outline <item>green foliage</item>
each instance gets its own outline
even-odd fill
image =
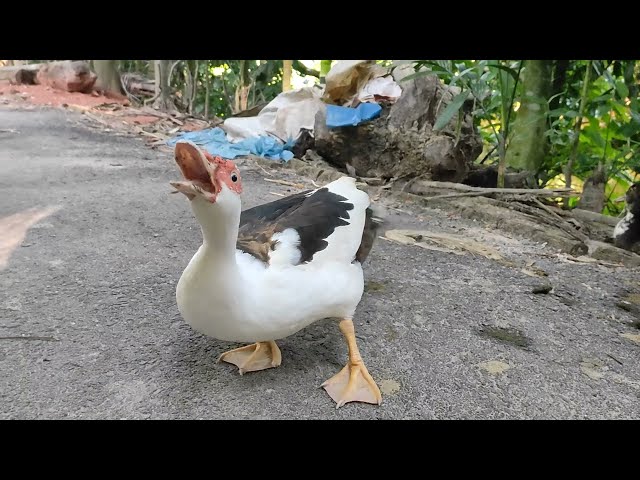
[[[578,148],[572,175],[584,182],[601,162],[608,180],[606,192],[608,200],[604,213],[618,214],[622,206],[611,201],[622,194],[640,173],[640,103],[638,83],[638,66],[634,60],[592,60],[593,70],[588,87],[583,119],[579,134]],[[485,153],[477,160],[484,163],[499,162],[509,145],[509,127],[517,117],[521,88],[520,74],[523,62],[502,60],[414,60],[413,64],[415,72],[404,80],[434,73],[447,85],[462,88],[462,93],[456,95],[446,108],[438,108],[436,126],[443,129],[462,107],[465,91],[473,100],[472,115],[485,143]],[[550,98],[536,99],[547,112],[547,129],[541,141],[549,142],[549,152],[539,172],[533,172],[541,187],[549,183],[556,183],[570,156],[586,70],[587,60],[568,61],[564,80]],[[553,75],[561,75],[557,68]],[[572,199],[571,206],[578,199]]]
[[[209,102],[209,115],[224,118],[234,113],[235,103],[235,93],[240,81],[240,60],[199,60],[196,75],[196,96],[194,104],[194,113],[202,115],[205,110],[205,102]],[[282,61],[270,60],[248,60],[250,85],[248,108],[273,100],[282,90]],[[178,105],[186,109],[189,100],[182,98],[185,83],[189,75],[187,68],[194,68],[194,62],[181,60],[176,62],[170,79],[170,83]],[[154,78],[154,69],[151,61],[129,60],[120,61],[120,68],[122,72],[135,72],[145,75],[150,78]],[[209,99],[206,98],[206,85],[209,81]]]
[[[519,73],[522,62],[507,62],[484,60],[464,60],[460,61],[448,60],[422,60],[414,62],[414,73],[405,77],[403,82],[424,75],[435,74],[449,86],[462,89],[443,111],[438,110],[434,129],[438,130],[444,128],[457,112],[458,114],[456,137],[459,131],[461,109],[469,95],[473,100],[472,115],[486,143],[492,145],[490,152],[496,151],[499,164],[498,186],[502,186],[505,156],[509,135],[509,128],[514,101],[519,85]]]
[[[195,112],[200,114],[204,112],[206,90],[205,85],[208,80],[210,84],[209,111],[212,115],[224,118],[234,113],[235,102],[234,97],[236,89],[240,82],[240,60],[210,60],[199,62],[197,95],[195,105]],[[271,101],[282,91],[282,62],[270,61],[249,61],[248,69],[250,81],[250,88],[248,108],[258,104]]]
[[[548,142],[547,155],[540,170],[532,173],[541,187],[550,184],[563,186],[564,180],[562,173],[569,160],[576,130],[579,135],[572,169],[574,185],[578,186],[591,175],[598,165],[602,165],[608,180],[606,213],[618,214],[621,205],[610,201],[622,194],[640,171],[640,97],[640,64],[632,60],[593,60],[581,125],[576,129],[587,64],[584,60],[554,61],[553,84],[555,90],[549,98],[527,98],[527,102],[536,101],[546,113],[547,128],[540,142]],[[498,163],[502,171],[512,135],[511,126],[517,118],[523,92],[521,74],[527,62],[519,60],[423,60],[401,61],[379,60],[380,65],[412,64],[415,72],[403,81],[423,75],[436,74],[446,85],[456,87],[448,101],[437,104],[435,129],[449,129],[453,135],[459,135],[462,115],[470,114],[485,143],[484,149],[477,161],[483,163]],[[227,117],[235,113],[235,94],[240,81],[240,60],[200,60],[195,74],[196,90],[194,113],[203,115],[207,101],[209,116]],[[282,60],[248,60],[249,85],[248,108],[271,101],[282,91]],[[185,83],[189,76],[187,67],[195,68],[195,62],[182,60],[175,63],[171,81],[178,106],[186,109],[189,102],[182,97]],[[122,60],[119,65],[121,72],[136,72],[153,78],[153,65],[148,60]],[[326,69],[330,61],[318,61],[315,67],[318,75],[322,66]],[[209,98],[205,97],[209,83]]]
[[[616,75],[616,63],[625,64],[633,61],[608,61],[598,60],[593,62],[593,70],[587,92],[587,99],[578,144],[578,152],[573,171],[574,175],[584,180],[593,172],[599,163],[603,164],[608,182],[606,191],[607,201],[604,213],[618,214],[622,206],[611,201],[624,192],[640,172],[640,156],[637,151],[640,141],[640,116],[638,112],[638,97],[629,98],[630,88],[622,73]],[[558,94],[560,98],[560,106],[549,113],[549,129],[547,133],[551,146],[551,153],[546,166],[546,178],[552,178],[562,170],[574,139],[573,125],[578,114],[580,92],[585,74],[586,61],[573,61],[570,66],[564,90]]]

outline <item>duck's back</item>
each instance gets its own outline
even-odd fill
[[[253,256],[268,266],[285,264],[294,265],[335,261],[350,263],[355,260],[364,261],[372,245],[371,231],[375,231],[376,225],[369,208],[370,200],[368,194],[356,188],[355,179],[345,176],[320,188],[299,193],[243,211],[241,217],[237,246],[240,250]]]

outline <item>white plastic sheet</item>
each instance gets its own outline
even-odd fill
[[[387,69],[369,60],[344,60],[336,62],[326,77],[326,88],[308,87],[281,93],[255,116],[249,117],[234,117],[226,119],[221,127],[226,133],[227,140],[234,143],[253,137],[264,136],[272,136],[285,143],[296,140],[303,128],[313,133],[316,114],[324,103],[347,107],[355,107],[359,104],[367,102],[375,103],[382,99],[394,102],[403,92],[392,76],[387,76]]]
[[[284,142],[297,139],[302,128],[313,131],[316,113],[322,104],[321,96],[322,90],[316,87],[305,87],[300,89],[284,92],[279,95],[259,112],[257,116],[251,117],[235,117],[226,119],[221,127],[227,132],[227,139],[232,142],[237,142],[249,137],[264,135],[272,135]]]

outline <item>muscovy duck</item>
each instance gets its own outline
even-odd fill
[[[194,215],[200,225],[203,242],[182,273],[176,288],[177,306],[184,320],[196,331],[219,340],[252,344],[225,352],[217,359],[236,365],[240,374],[280,366],[282,359],[277,342],[324,318],[336,319],[347,342],[349,361],[343,369],[321,385],[336,403],[336,408],[353,401],[381,404],[381,393],[359,354],[352,318],[364,292],[364,277],[362,265],[372,248],[380,222],[374,215],[368,194],[357,188],[354,178],[345,176],[322,187],[298,193],[242,211],[241,206],[242,182],[240,173],[233,161],[209,154],[187,140],[175,144],[175,160],[185,179],[170,184],[188,198]]]

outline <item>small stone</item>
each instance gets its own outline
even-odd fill
[[[364,292],[381,292],[385,290],[385,284],[380,282],[370,280],[365,282]]]
[[[546,282],[534,286],[532,289],[532,293],[537,294],[546,294],[550,292],[553,288],[553,287],[550,283]]]
[[[634,342],[640,344],[640,334],[623,333],[625,334],[621,334],[621,336]]]
[[[502,373],[511,368],[507,363],[495,360],[490,360],[492,361],[483,362],[477,365],[482,369],[493,375],[497,375]]]
[[[580,364],[581,369],[583,373],[594,380],[598,380],[604,377],[604,373],[610,369],[600,360],[601,359],[588,357],[589,358],[583,358]]]
[[[585,375],[594,380],[599,380],[604,377],[603,368],[602,364],[597,360],[586,359],[580,363],[581,370]]]
[[[399,391],[400,389],[400,384],[397,382],[393,380],[385,379],[380,382],[380,389],[383,394],[388,395],[393,394]]]

